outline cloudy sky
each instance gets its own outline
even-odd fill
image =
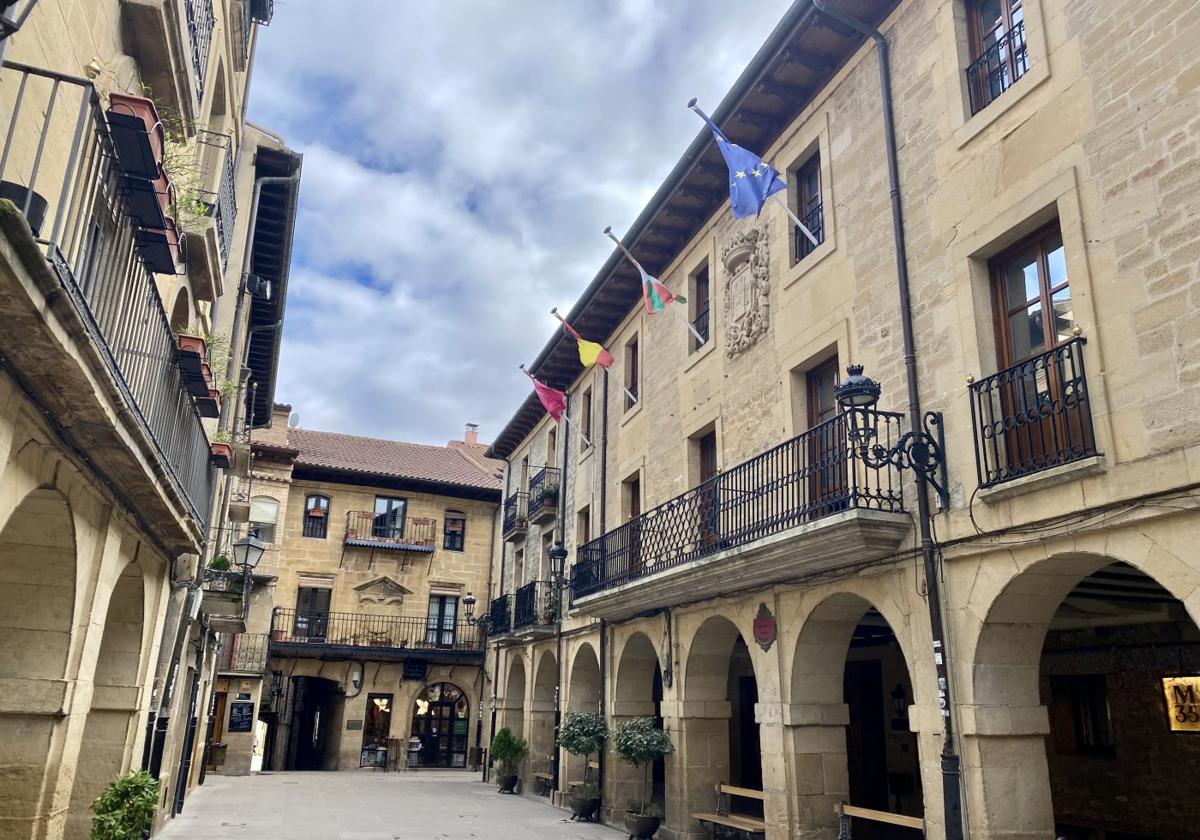
[[[569,308],[611,250],[602,227],[625,231],[702,125],[683,105],[692,95],[714,108],[780,18],[790,0],[440,0],[286,0],[261,34],[252,83],[250,116],[304,154],[304,169],[277,398],[294,405],[304,427],[432,443],[461,437],[464,422],[480,422],[482,440],[492,440],[529,390],[516,365],[532,360],[554,330],[550,307]]]

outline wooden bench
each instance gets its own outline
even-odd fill
[[[539,795],[547,796],[551,793],[552,779],[552,775],[546,771],[532,774],[533,781],[538,785],[538,791]]]
[[[730,797],[740,797],[765,801],[764,791],[722,784],[716,786],[716,813],[692,813],[692,817],[701,823],[705,830],[715,838],[735,837],[748,838],[765,835],[765,823],[762,819],[749,815],[731,813],[729,803]]]
[[[592,771],[596,771],[598,776],[599,762],[594,760],[589,760],[585,772],[585,780],[575,780],[568,782],[568,790],[585,784],[590,780],[594,783]]]
[[[841,823],[845,824],[845,836],[850,836],[848,823],[852,817],[921,831],[923,837],[926,824],[922,818],[875,810],[840,802],[835,804],[834,809]]]

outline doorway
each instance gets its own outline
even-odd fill
[[[426,687],[417,698],[414,704],[411,732],[412,737],[419,739],[419,767],[462,768],[466,766],[468,735],[470,723],[470,714],[469,702],[462,690],[450,683],[438,683]]]
[[[388,741],[390,735],[393,694],[368,694],[363,732],[360,766],[380,766],[380,761],[386,761]]]

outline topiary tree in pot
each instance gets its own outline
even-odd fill
[[[515,737],[506,726],[496,733],[490,747],[492,758],[497,767],[497,779],[500,793],[514,793],[518,782],[518,764],[528,756],[528,743],[523,739]]]
[[[630,802],[630,807],[625,813],[625,826],[631,838],[638,840],[649,840],[660,827],[662,816],[661,812],[650,800],[650,769],[655,760],[673,752],[674,746],[668,734],[655,726],[651,718],[633,718],[618,725],[613,734],[613,744],[618,757],[623,761],[636,767],[644,769],[644,782],[641,800]]]
[[[571,755],[582,756],[584,760],[584,783],[571,791],[569,798],[573,813],[572,819],[594,821],[601,802],[601,793],[590,777],[590,756],[603,750],[604,744],[608,737],[608,729],[602,716],[594,713],[571,711],[565,715],[559,728],[558,745]]]
[[[94,814],[90,836],[92,840],[140,840],[149,825],[157,804],[159,787],[159,782],[143,770],[115,778],[92,804]]]

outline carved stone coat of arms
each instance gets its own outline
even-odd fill
[[[725,287],[725,320],[726,356],[731,359],[743,353],[768,331],[770,316],[768,242],[767,229],[763,227],[746,230],[736,234],[722,247],[721,258],[726,272]]]

